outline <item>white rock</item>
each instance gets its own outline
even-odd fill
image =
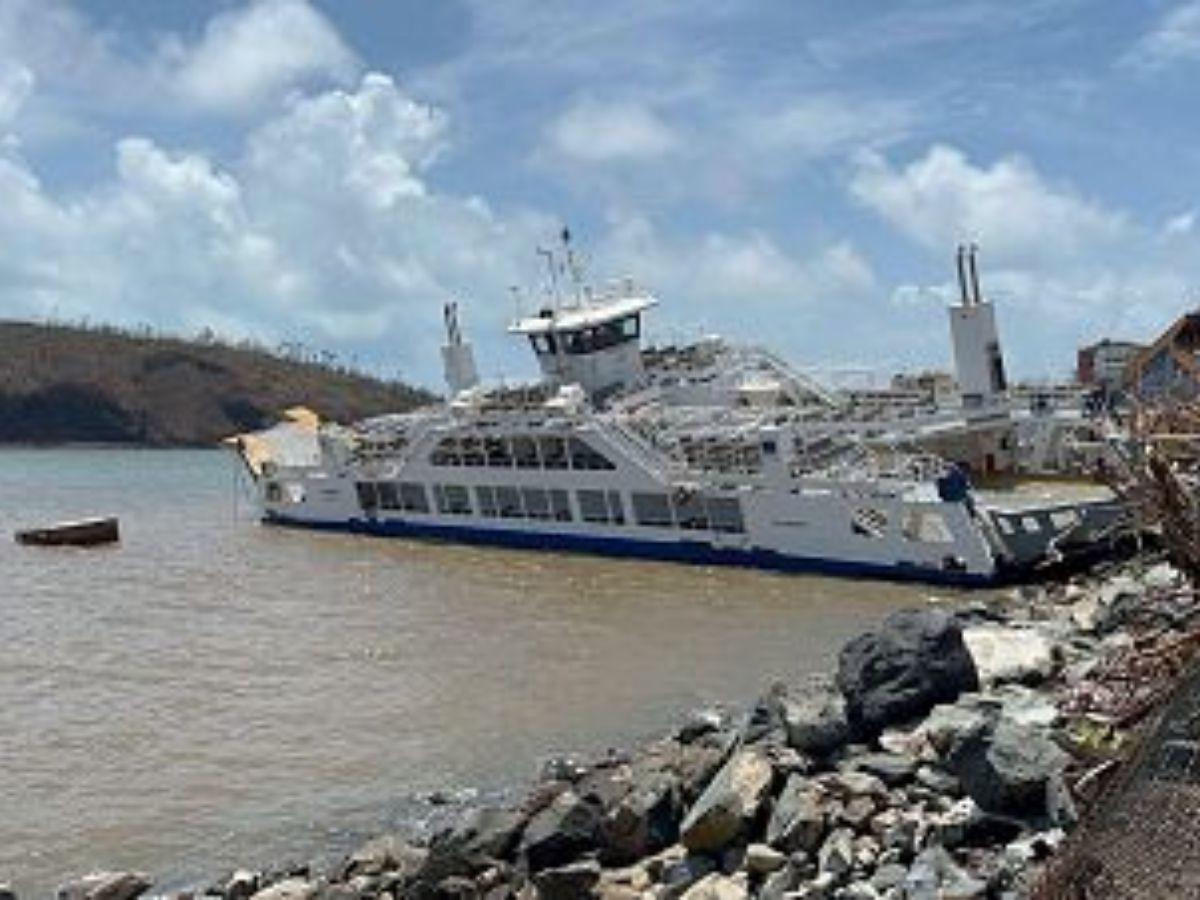
[[[310,900],[317,895],[318,885],[301,878],[287,878],[259,891],[252,896],[251,900]]]
[[[1055,648],[1052,641],[1038,630],[995,626],[976,626],[964,629],[961,636],[976,665],[981,684],[985,686],[1009,682],[1035,683],[1045,680],[1053,673],[1055,666]]]
[[[746,900],[749,896],[746,885],[739,879],[728,877],[717,873],[713,873],[700,880],[682,895],[681,900]]]

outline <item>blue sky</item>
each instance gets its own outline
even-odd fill
[[[1200,115],[1200,0],[1095,0],[758,2],[399,0],[103,0],[0,0],[0,316],[142,323],[187,334],[209,326],[224,334],[329,348],[375,369],[436,385],[441,300],[460,297],[486,373],[528,374],[525,350],[503,335],[515,284],[535,291],[541,279],[535,250],[569,222],[598,280],[630,274],[664,301],[650,330],[664,340],[715,331],[770,345],[806,367],[874,372],[947,363],[946,315],[956,241],[981,244],[985,290],[996,302],[1010,368],[1028,379],[1067,374],[1078,344],[1102,337],[1147,338],[1200,298]]]

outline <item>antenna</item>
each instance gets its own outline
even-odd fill
[[[537,253],[545,259],[549,275],[550,285],[550,291],[556,308],[558,307],[560,300],[558,285],[557,272],[553,251],[542,247],[537,247]]]
[[[560,236],[563,247],[565,259],[565,267],[575,287],[575,298],[577,302],[581,299],[582,292],[583,268],[581,263],[571,246],[571,232],[565,224],[561,231]]]
[[[972,243],[969,250],[968,259],[974,301],[977,305],[982,303],[977,258],[979,249],[977,244]]]

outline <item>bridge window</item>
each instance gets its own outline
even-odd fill
[[[674,523],[671,506],[668,496],[662,493],[648,493],[634,492],[631,496],[635,520],[639,525],[655,527],[671,527]]]
[[[553,518],[557,521],[564,521],[569,522],[573,519],[568,496],[566,491],[558,489],[549,490],[550,502]]]
[[[464,436],[460,442],[460,453],[462,464],[468,467],[480,467],[485,465],[485,452],[483,444],[480,438],[476,436]]]
[[[599,524],[624,524],[625,518],[623,506],[619,492],[615,491],[581,490],[576,492],[581,518],[587,522]]]
[[[431,454],[430,461],[435,466],[458,466],[462,464],[458,443],[454,437],[446,437],[439,441]]]

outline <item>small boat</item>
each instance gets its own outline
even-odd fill
[[[99,517],[69,522],[60,523],[45,527],[18,531],[15,535],[17,542],[25,545],[48,546],[94,546],[119,542],[119,525],[117,517]]]

